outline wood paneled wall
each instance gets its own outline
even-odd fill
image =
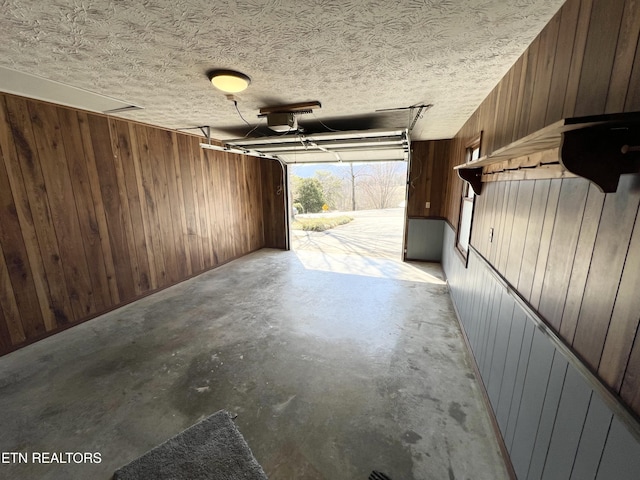
[[[635,0],[568,0],[468,120],[454,139],[450,167],[464,162],[464,146],[483,131],[481,155],[488,154],[543,127],[563,118],[611,113],[640,111],[640,3]],[[447,217],[453,226],[457,227],[462,181],[454,177],[446,194]]]
[[[584,361],[636,414],[640,415],[640,300],[640,223],[638,219],[640,179],[636,174],[622,177],[617,193],[603,194],[585,180],[577,179],[499,182],[485,184],[483,194],[476,199],[471,243],[541,315],[547,322]],[[640,3],[635,0],[568,0],[453,139],[449,168],[464,162],[464,145],[483,132],[482,154],[487,154],[561,118],[619,112],[640,111]],[[450,178],[445,194],[446,216],[452,227],[457,228],[462,182],[455,176]],[[489,242],[489,228],[494,228],[493,242]]]
[[[9,95],[0,94],[0,103],[0,354],[226,262],[264,246],[263,201],[271,194],[262,190],[263,165],[267,160],[201,149],[198,137]]]
[[[288,248],[287,244],[286,203],[286,195],[285,180],[287,176],[286,171],[286,166],[275,160],[262,160],[261,166],[263,199],[264,241],[264,247],[284,249]]]
[[[531,480],[545,478],[580,480],[636,480],[640,471],[640,443],[637,429],[629,431],[628,424],[634,422],[621,413],[616,401],[582,375],[579,363],[555,343],[546,332],[539,328],[531,313],[486,263],[471,249],[467,267],[455,252],[455,232],[446,224],[443,263],[456,309],[487,393],[489,403],[518,479]]]
[[[446,191],[450,183],[449,177],[457,174],[449,168],[451,140],[435,140],[433,141],[415,141],[411,143],[411,150],[407,208],[406,213],[409,218],[443,218],[445,214],[444,200],[446,196]],[[430,202],[430,208],[426,208],[426,202]]]

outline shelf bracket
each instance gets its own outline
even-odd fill
[[[594,183],[604,193],[616,192],[620,176],[624,174],[640,172],[640,125],[616,124],[598,126],[567,131],[562,134],[562,140],[560,152],[560,161],[567,170]]]
[[[457,170],[459,177],[470,184],[473,190],[476,195],[480,195],[482,188],[482,174],[483,168],[479,167],[477,168],[469,168],[465,169],[461,168]]]

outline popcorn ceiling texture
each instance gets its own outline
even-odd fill
[[[252,86],[238,96],[239,107],[249,122],[255,124],[260,106],[314,100],[323,102],[316,115],[325,121],[347,116],[373,116],[376,109],[407,106],[423,102],[436,104],[418,123],[413,133],[413,139],[451,138],[561,6],[563,0],[408,0],[396,2],[385,0],[238,0],[234,1],[188,0],[121,1],[105,0],[0,0],[0,65],[33,74],[143,106],[143,110],[120,115],[127,118],[171,128],[211,125],[215,136],[222,139],[235,136],[217,128],[243,125],[232,104],[210,85],[205,74],[210,68],[233,68],[252,76]],[[408,112],[384,116],[389,128],[409,126]]]

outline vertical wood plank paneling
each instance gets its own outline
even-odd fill
[[[188,155],[188,150],[180,150],[179,138],[184,136],[178,135],[173,131],[171,138],[173,149],[173,157],[170,161],[174,182],[173,187],[175,190],[180,220],[180,232],[179,241],[182,246],[183,256],[185,262],[184,267],[185,276],[191,276],[194,272],[192,261],[190,236],[187,224],[187,210],[183,188],[181,161],[180,160],[181,156]]]
[[[555,330],[559,331],[569,281],[574,260],[589,185],[586,181],[574,179],[563,180],[558,205],[544,278],[539,310],[542,315]]]
[[[598,371],[602,377],[615,391],[619,391],[623,380],[640,320],[640,296],[637,292],[640,292],[640,223],[636,221],[625,263],[611,319],[609,324],[602,357]]]
[[[534,334],[523,392],[512,447],[510,452],[513,465],[518,478],[526,478],[530,463],[543,404],[544,398],[552,363],[554,349],[552,345],[540,331],[536,330]]]
[[[5,225],[2,213],[0,213],[0,246],[0,314],[3,316],[0,319],[0,335],[2,338],[2,348],[5,349],[14,344],[18,344],[22,342],[26,339],[25,331],[21,321],[19,308],[16,299],[16,295],[11,282],[11,277],[5,260],[5,256],[2,248],[2,244],[5,237],[1,230],[3,225]],[[4,209],[1,205],[0,208]]]
[[[598,467],[609,430],[613,417],[611,410],[605,405],[598,395],[592,394],[590,403],[575,459],[571,475],[570,480],[594,480],[597,473]]]
[[[573,342],[577,322],[589,270],[596,236],[605,196],[595,185],[590,184],[584,214],[582,220],[576,252],[567,292],[567,297],[564,307],[560,327],[560,333],[569,343]]]
[[[503,211],[503,220],[500,237],[498,258],[496,264],[501,272],[505,272],[506,270],[509,250],[512,239],[513,226],[518,195],[521,182],[507,182],[507,191],[505,199],[505,207]]]
[[[513,448],[513,443],[523,395],[525,382],[530,356],[535,329],[532,322],[527,318],[525,322],[525,329],[523,337],[522,346],[519,357],[514,388],[514,393],[509,408],[509,414],[506,432],[504,438],[508,449],[511,454]]]
[[[12,343],[11,335],[10,335],[8,326],[8,322],[5,318],[1,302],[0,304],[0,351],[8,350]],[[2,264],[4,263],[4,259],[0,257],[0,264]],[[0,265],[0,271],[4,267]],[[0,281],[2,281],[1,278],[0,276]],[[2,275],[2,270],[0,273]]]
[[[511,239],[509,246],[505,270],[505,276],[512,285],[517,285],[524,253],[525,241],[528,235],[528,226],[535,185],[535,181],[517,182],[519,185],[515,208],[513,225]]]
[[[192,164],[193,174],[196,182],[196,186],[198,193],[198,200],[200,207],[199,212],[200,232],[202,243],[203,255],[203,259],[205,266],[213,266],[218,264],[217,260],[214,255],[211,235],[212,213],[210,210],[209,193],[206,178],[208,178],[207,167],[209,150],[199,149],[199,155],[194,155]]]
[[[633,67],[627,93],[624,108],[626,112],[640,111],[640,42],[639,40],[633,64]]]
[[[590,400],[593,393],[580,374],[573,368],[568,368],[557,413],[542,477],[552,479],[566,479],[570,477],[585,421]]]
[[[126,229],[129,251],[135,259],[134,264],[135,292],[137,296],[151,289],[149,265],[141,204],[138,189],[135,165],[138,152],[134,145],[135,139],[130,136],[129,126],[126,122],[110,119],[110,126],[120,195],[123,206],[124,225]]]
[[[131,198],[130,202],[138,206],[140,211],[141,223],[135,226],[136,243],[138,252],[138,258],[140,258],[146,253],[146,262],[142,259],[141,264],[146,267],[146,272],[148,272],[147,284],[149,289],[155,290],[158,286],[157,280],[158,276],[156,265],[157,260],[154,254],[154,234],[150,216],[148,214],[149,210],[142,169],[142,155],[149,154],[145,144],[140,143],[145,141],[146,137],[139,138],[134,124],[130,123],[127,126],[131,152],[131,161],[133,165],[126,168],[128,172],[133,171],[135,182],[132,182],[127,178],[127,190],[130,194]],[[144,245],[144,252],[139,251]]]
[[[594,0],[580,79],[577,94],[574,115],[578,116],[595,115],[604,113],[615,56],[617,40],[618,36],[611,33],[618,32],[621,25],[624,1]]]
[[[100,240],[100,244],[103,256],[108,285],[112,304],[118,304],[120,301],[120,296],[118,288],[118,283],[109,235],[107,219],[102,198],[102,193],[90,125],[89,124],[89,116],[84,112],[77,112],[80,129],[83,141],[84,152],[87,169],[88,178],[91,189],[91,193],[97,222],[97,229]]]
[[[58,262],[64,274],[66,289],[73,311],[73,316],[69,321],[74,321],[96,311],[93,299],[90,277],[77,212],[75,200],[64,148],[56,107],[49,105],[38,106],[30,104],[30,111],[45,187],[60,258]]]
[[[38,151],[33,131],[32,123],[42,121],[37,117],[32,119],[29,112],[28,102],[20,98],[6,96],[6,102],[12,129],[12,133],[16,141],[17,155],[33,219],[33,223],[35,230],[49,289],[49,304],[55,320],[51,321],[48,315],[44,317],[50,321],[47,331],[73,321],[74,315],[68,293],[63,269],[60,263],[61,258],[50,209],[44,180],[38,156]]]
[[[222,152],[202,153],[196,137],[0,93],[0,354],[66,326],[92,317],[156,289],[164,287],[264,246],[264,200],[271,195],[269,227],[275,238],[273,247],[285,247],[284,208],[280,166],[272,171],[273,189],[262,189],[263,160]]]
[[[175,161],[174,157],[178,155],[175,132],[165,131],[163,133],[166,173],[169,205],[172,218],[172,227],[174,248],[176,253],[177,269],[177,281],[190,275],[190,261],[188,247],[188,242],[186,242],[186,231],[184,216],[184,204],[179,194],[178,183],[179,179],[175,169]]]
[[[132,137],[137,139],[140,177],[138,181],[138,192],[142,187],[141,202],[141,208],[146,207],[143,214],[147,248],[153,253],[148,259],[151,272],[151,265],[154,264],[155,274],[150,284],[160,288],[170,284],[166,271],[161,228],[153,174],[153,160],[151,156],[149,133],[150,129],[144,126],[136,125]]]
[[[514,395],[520,354],[524,347],[523,342],[527,319],[523,312],[516,308],[513,313],[511,329],[508,341],[505,366],[497,409],[495,411],[497,420],[504,439],[506,434],[510,410]]]
[[[527,225],[527,232],[523,249],[520,272],[516,286],[525,299],[531,300],[531,291],[540,245],[544,220],[542,213],[546,210],[551,180],[539,180],[534,182],[534,188],[530,212]]]
[[[577,25],[580,8],[580,3],[576,1],[568,1],[560,11],[561,16],[553,67],[553,74],[551,78],[551,82],[547,106],[545,125],[548,125],[563,118],[563,111],[571,62],[577,30]]]
[[[537,57],[537,61],[536,72],[532,94],[531,108],[529,112],[528,132],[534,132],[545,126],[546,114],[549,99],[556,48],[562,11],[559,11],[551,20],[544,29],[540,35],[540,42]]]
[[[29,108],[42,176],[47,196],[53,229],[50,233],[52,243],[57,242],[59,258],[55,259],[64,276],[65,281],[64,285],[73,313],[69,319],[70,323],[96,310],[91,293],[91,286],[77,213],[65,154],[56,107],[47,104],[41,105],[30,103]]]
[[[4,277],[2,293],[5,322],[9,323],[12,343],[20,343],[28,337],[36,336],[55,327],[55,319],[49,305],[49,291],[46,281],[46,277],[29,204],[12,136],[4,99],[3,97],[0,106],[0,149],[3,161],[0,165],[0,242],[4,247],[4,258],[8,277]]]
[[[620,395],[635,412],[640,412],[640,388],[637,387],[640,385],[640,329],[637,329],[635,335],[631,352],[620,390]],[[637,317],[637,312],[634,312],[634,317]]]
[[[523,84],[522,75],[522,70],[526,55],[521,55],[512,68],[511,87],[507,101],[506,110],[506,120],[504,128],[504,140],[506,145],[515,139],[516,130],[515,119],[518,118],[518,103],[515,99],[520,98],[520,90]]]
[[[594,370],[598,369],[609,322],[611,317],[634,224],[638,214],[638,207],[640,203],[640,192],[633,189],[636,179],[628,175],[621,178],[619,191],[615,194],[608,194],[605,201],[594,249],[573,344],[574,348]],[[604,277],[607,281],[603,282]]]
[[[627,94],[629,88],[636,50],[639,44],[638,40],[640,33],[640,3],[634,0],[625,2],[624,9],[622,16],[622,21],[618,38],[613,66],[605,108],[605,113],[614,113],[624,111]]]
[[[204,270],[204,264],[202,256],[202,242],[200,233],[199,218],[199,205],[195,183],[191,170],[191,166],[194,154],[193,149],[193,143],[189,137],[184,135],[177,136],[177,143],[179,151],[182,152],[179,158],[179,166],[181,173],[181,189],[183,197],[187,238],[189,243],[190,263],[193,274]]]
[[[173,284],[180,278],[179,271],[177,251],[174,238],[173,221],[167,176],[167,171],[166,167],[167,159],[165,155],[168,144],[166,137],[166,133],[156,129],[148,128],[149,150],[149,159],[155,194],[156,212],[158,216],[160,229],[160,240],[164,257],[166,278],[167,284]]]
[[[498,262],[501,243],[504,237],[503,226],[504,218],[507,206],[508,197],[506,193],[509,185],[505,182],[497,182],[496,189],[496,200],[494,206],[495,211],[494,212],[492,225],[494,228],[494,236],[489,253],[489,259],[492,264],[496,264]]]
[[[566,3],[564,8],[567,8],[567,3],[579,4],[579,10],[575,36],[571,60],[567,82],[567,87],[562,118],[573,117],[575,112],[576,102],[583,64],[593,5],[593,0],[571,0]]]
[[[611,425],[605,446],[598,469],[596,480],[637,480],[640,469],[640,445],[619,420],[614,418]]]
[[[105,267],[104,256],[100,237],[100,233],[93,200],[81,130],[76,111],[60,107],[58,114],[70,175],[84,247],[91,284],[91,290],[95,309],[89,313],[103,311],[112,304],[107,273]]]
[[[502,297],[500,304],[500,309],[496,319],[497,329],[491,364],[489,370],[489,376],[487,377],[487,392],[491,402],[495,411],[497,411],[499,406],[500,394],[504,377],[505,364],[507,356],[507,351],[512,325],[512,320],[514,313],[514,302],[511,296],[507,294]]]
[[[114,161],[108,119],[95,115],[88,115],[88,122],[91,132],[91,136],[102,201],[106,219],[108,235],[116,278],[119,301],[127,301],[133,299],[135,295],[134,269],[132,263],[123,215],[124,214]]]
[[[517,138],[521,138],[530,133],[529,126],[529,120],[532,103],[532,99],[535,83],[535,79],[537,67],[537,59],[540,42],[540,35],[532,43],[525,54],[528,56],[526,67],[526,72],[523,72],[524,76],[521,94],[522,104],[519,117],[516,122],[518,126],[516,136]]]
[[[567,372],[568,364],[567,360],[557,351],[554,352],[552,365],[546,388],[544,402],[537,431],[531,459],[526,480],[540,480],[542,475],[549,449],[549,445],[556,420],[556,416]]]
[[[263,160],[261,164],[263,192],[263,203],[265,226],[265,246],[273,248],[285,248],[286,236],[284,212],[284,195],[282,181],[282,170],[280,165],[277,161],[269,160]]]

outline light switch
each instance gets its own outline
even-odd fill
[[[425,209],[430,209],[430,202],[426,202],[425,207]]]

